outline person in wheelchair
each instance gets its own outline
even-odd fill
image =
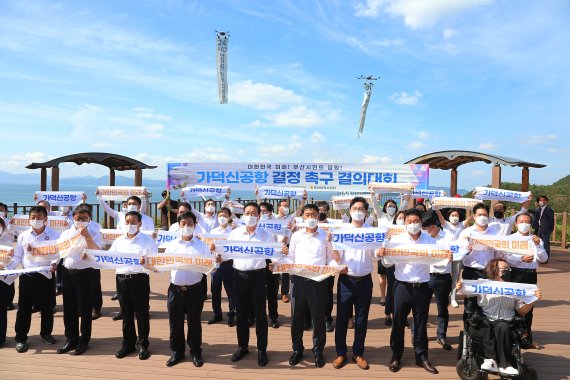
[[[481,366],[481,371],[498,372],[504,375],[515,376],[519,375],[519,371],[513,367],[512,354],[512,348],[514,343],[513,322],[517,314],[523,316],[533,308],[534,302],[526,304],[520,300],[511,297],[498,294],[479,294],[476,299],[482,315],[478,312],[472,315],[469,322],[471,324],[470,333],[482,340],[484,360]],[[493,281],[510,282],[511,269],[504,259],[498,258],[490,261],[485,268],[486,278]],[[535,293],[538,299],[543,298],[538,288]],[[457,285],[457,291],[461,288],[462,284],[460,280]]]

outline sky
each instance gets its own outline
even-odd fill
[[[506,156],[548,165],[542,169],[530,169],[530,183],[549,184],[569,174],[567,163],[570,152],[570,2],[563,0],[403,0],[259,1],[105,0],[93,2],[73,1],[0,1],[0,130],[3,142],[0,152],[0,170],[26,174],[28,164],[80,152],[110,152],[132,157],[159,168],[143,173],[144,178],[165,179],[167,162],[318,162],[400,164],[424,154],[444,150],[468,150]],[[229,103],[218,103],[215,31],[229,31],[228,75]],[[467,189],[491,183],[491,166],[470,163],[459,168],[459,188]],[[356,138],[364,89],[359,75],[378,75],[370,101],[363,136]],[[106,169],[97,165],[62,164],[61,176],[106,175]],[[430,185],[449,185],[449,171],[431,170]],[[520,183],[521,169],[505,167],[502,180]]]

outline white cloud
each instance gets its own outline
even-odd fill
[[[549,134],[547,135],[533,135],[527,138],[523,138],[523,142],[529,144],[541,144],[557,140],[560,138],[555,134]]]
[[[458,33],[455,29],[449,28],[445,28],[443,32],[443,38],[446,39],[450,39],[457,35]]]
[[[272,125],[280,127],[309,127],[321,124],[323,122],[323,118],[318,113],[302,105],[300,106],[292,107],[280,113],[267,115],[267,117],[270,121]]]
[[[302,150],[304,145],[300,140],[298,135],[293,135],[290,140],[289,144],[272,144],[262,145],[258,148],[258,152],[263,156],[272,158],[276,156],[283,156],[292,155]]]
[[[492,151],[497,149],[497,148],[494,144],[490,143],[482,143],[480,144],[479,144],[478,148],[482,150]]]
[[[392,161],[390,157],[384,156],[377,156],[365,154],[362,158],[360,162],[364,164],[390,164]]]
[[[42,152],[35,151],[37,152],[28,152],[20,154],[15,154],[8,157],[4,162],[3,169],[11,169],[22,170],[28,165],[32,163],[39,163],[47,161],[54,158],[54,157]]]
[[[133,156],[136,159],[150,165],[155,165],[159,168],[165,168],[168,163],[177,162],[232,162],[239,161],[241,156],[244,154],[243,150],[229,150],[225,148],[218,148],[207,147],[203,148],[192,149],[191,153],[187,153],[174,156],[165,156],[146,153],[140,153]]]
[[[360,3],[355,6],[355,17],[368,17],[373,18],[377,17],[380,11],[381,4],[386,1],[381,0],[366,0],[366,3]]]
[[[271,84],[263,83],[255,83],[250,80],[240,82],[236,83],[229,87],[231,102],[247,107],[262,110],[275,110],[285,105],[296,104],[300,104],[303,98],[292,91]]]
[[[423,95],[422,93],[416,90],[413,94],[409,94],[404,91],[392,94],[389,98],[391,101],[398,105],[416,106]]]
[[[314,144],[322,143],[322,142],[326,141],[326,139],[324,135],[317,131],[316,131],[311,135],[310,141]]]
[[[414,151],[423,149],[427,146],[425,144],[419,141],[415,141],[411,142],[405,147],[409,150],[414,150]]]
[[[558,154],[563,153],[570,153],[570,148],[559,148],[553,147],[551,148],[546,148],[546,152],[547,151],[550,153],[554,153]]]
[[[428,132],[422,131],[418,134],[418,138],[421,139],[427,139],[431,137],[431,136]]]
[[[399,46],[403,44],[403,41],[400,39],[393,39],[383,38],[385,39],[377,40],[373,40],[369,42],[370,45],[375,46],[386,47]]]
[[[478,170],[474,170],[470,172],[470,176],[479,177],[488,176],[489,174],[489,172],[479,169]]]
[[[145,119],[150,119],[154,120],[167,121],[172,119],[172,117],[164,114],[156,113],[154,109],[150,108],[142,107],[137,107],[132,110],[134,113],[136,118]]]

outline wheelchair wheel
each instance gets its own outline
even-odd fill
[[[537,380],[537,374],[536,370],[525,365],[520,366],[520,375],[518,378],[521,380]]]
[[[486,377],[479,371],[479,367],[477,362],[475,358],[471,357],[463,359],[458,361],[456,368],[457,373],[462,380],[484,380]]]
[[[460,331],[459,338],[458,348],[457,355],[457,359],[460,360],[461,360],[463,352],[464,344],[464,331]]]

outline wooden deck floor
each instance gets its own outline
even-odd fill
[[[236,365],[229,360],[236,347],[236,331],[224,324],[208,325],[204,322],[212,316],[210,300],[206,302],[202,316],[203,324],[203,357],[206,365],[196,369],[189,360],[171,368],[164,366],[170,354],[168,342],[168,324],[165,295],[168,284],[168,274],[151,274],[151,326],[150,349],[153,357],[146,361],[140,361],[135,355],[119,360],[113,356],[121,345],[121,324],[110,319],[118,310],[118,302],[109,300],[114,291],[114,272],[103,270],[104,316],[93,323],[93,335],[89,349],[83,356],[57,355],[55,350],[65,342],[61,304],[55,317],[54,337],[59,341],[55,346],[44,345],[38,336],[40,319],[39,314],[34,314],[29,338],[30,350],[20,355],[14,350],[13,329],[16,311],[8,311],[8,336],[6,345],[0,351],[0,379],[75,379],[79,378],[116,379],[186,378],[190,377],[216,379],[249,379],[260,376],[272,379],[307,378],[323,379],[334,377],[357,379],[386,377],[404,379],[436,378],[414,365],[412,349],[406,348],[402,370],[395,374],[389,373],[387,365],[391,355],[389,344],[389,329],[383,325],[383,310],[379,305],[379,287],[374,288],[374,303],[371,309],[365,356],[370,361],[371,369],[365,372],[352,363],[339,370],[333,369],[331,362],[334,357],[334,333],[327,334],[326,358],[329,363],[322,369],[314,368],[312,358],[293,368],[288,365],[288,358],[291,352],[290,327],[290,306],[279,301],[282,327],[269,330],[269,365],[263,369],[257,366],[255,350],[255,333],[252,329],[251,354]],[[535,311],[534,336],[545,347],[540,350],[531,350],[524,353],[525,361],[538,371],[539,379],[570,379],[570,301],[567,296],[570,289],[570,252],[554,252],[549,264],[540,269],[539,281],[544,297]],[[456,379],[455,366],[457,362],[456,351],[446,352],[435,343],[435,305],[432,304],[428,333],[430,337],[430,359],[440,370],[439,379]],[[451,317],[448,335],[452,344],[457,347],[462,308],[450,309]],[[311,331],[305,334],[305,345],[310,347]],[[411,347],[409,329],[405,346]],[[351,342],[353,330],[349,330],[348,342]]]

